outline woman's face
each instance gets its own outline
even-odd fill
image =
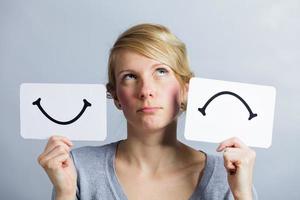
[[[121,50],[117,53],[114,68],[116,83],[116,91],[117,103],[120,104],[127,121],[134,127],[146,130],[157,130],[165,127],[173,121],[177,119],[178,114],[180,111],[180,96],[181,94],[180,85],[171,68],[155,60],[146,57],[142,55],[129,50]]]

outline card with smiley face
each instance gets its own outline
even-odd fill
[[[106,103],[106,89],[104,85],[100,84],[49,84],[23,83],[20,87],[20,109],[21,135],[23,138],[38,139],[47,139],[53,135],[61,135],[67,137],[72,140],[101,141],[105,140],[107,134]]]
[[[237,137],[249,146],[256,147],[267,148],[271,146],[272,140],[272,134],[276,91],[275,87],[226,81],[198,78],[192,78],[190,81],[184,135],[186,139],[191,140],[215,143],[219,143],[226,139],[233,137]]]

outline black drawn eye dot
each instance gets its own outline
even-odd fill
[[[91,107],[93,105],[85,99],[83,99],[84,104],[82,109],[81,110],[78,115],[71,120],[62,122],[63,121],[59,121],[53,118],[42,108],[41,103],[41,98],[38,98],[37,100],[32,103],[32,104],[37,106],[39,109],[44,115],[45,116],[50,120],[55,123],[62,125],[67,125],[73,123],[79,119],[85,111],[87,107]]]
[[[228,91],[223,91],[221,92],[220,92],[212,96],[205,104],[202,108],[198,108],[198,111],[204,116],[206,116],[206,112],[205,111],[210,102],[214,100],[217,97],[221,95],[225,95],[226,94],[231,95],[239,99],[244,105],[248,111],[249,112],[249,116],[248,120],[250,120],[254,118],[255,117],[257,117],[257,114],[252,112],[251,108],[249,106],[243,98],[242,98],[238,95],[232,92]]]

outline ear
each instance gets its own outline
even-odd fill
[[[187,95],[189,88],[189,83],[185,83],[185,92]]]
[[[180,103],[180,109],[183,111],[187,110],[186,109],[188,96],[189,84],[190,83],[185,83],[181,88]]]
[[[117,109],[122,110],[121,105],[119,101],[115,91],[111,91],[110,93],[114,101],[114,103],[117,108]]]
[[[183,89],[182,93],[183,97],[182,97],[184,101],[187,101],[188,92],[189,88],[189,83],[185,83],[183,87]]]

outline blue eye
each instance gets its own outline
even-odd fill
[[[130,80],[135,78],[137,77],[133,74],[126,74],[123,76],[123,80]]]
[[[159,68],[155,70],[157,71],[159,76],[162,76],[168,73],[168,72],[169,71],[164,68]]]

